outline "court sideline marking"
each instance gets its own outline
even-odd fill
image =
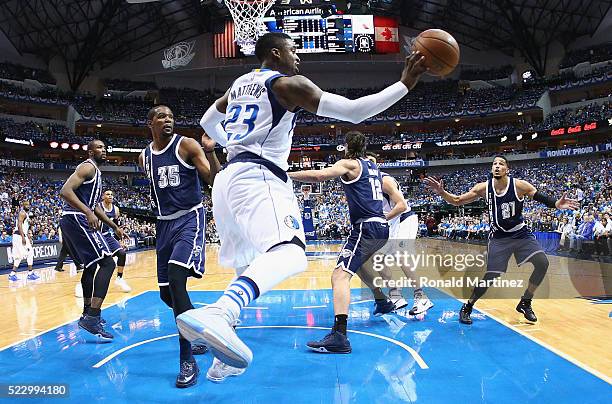
[[[538,344],[586,371],[612,385],[612,379],[597,370],[592,368],[567,354],[559,350],[531,335],[496,316],[488,312],[484,314],[499,323],[505,326],[519,334]]]
[[[59,325],[54,326],[38,333],[31,335],[16,342],[11,343],[0,348],[0,352],[11,347],[22,343],[30,339],[32,339],[58,328],[62,327],[73,322],[78,321],[78,318],[76,319],[69,320]],[[139,293],[120,300],[118,302],[110,304],[102,309],[104,310],[123,302],[126,302],[131,299],[139,296],[145,293],[149,292],[149,290],[146,290]]]

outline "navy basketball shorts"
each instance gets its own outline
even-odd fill
[[[60,220],[60,227],[62,232],[63,240],[66,244],[70,252],[75,255],[79,262],[82,262],[86,268],[107,256],[111,256],[121,248],[118,242],[109,245],[106,239],[99,231],[95,230],[90,227],[85,215],[80,213],[64,214]]]
[[[541,246],[531,231],[526,233],[518,238],[492,238],[488,241],[487,264],[487,272],[504,273],[507,271],[508,263],[513,253],[517,264],[519,267],[526,262],[537,253],[544,252]]]
[[[197,278],[201,278],[204,272],[205,238],[205,212],[203,206],[189,212],[178,218],[170,220],[157,220],[156,229],[157,241],[156,241],[158,286],[165,286],[169,285],[168,274],[168,264],[172,263],[189,269],[191,275]]]
[[[107,233],[102,233],[102,237],[103,235],[105,241],[109,246],[110,250],[115,252],[121,250],[122,248],[119,242],[111,232],[105,232]]]
[[[387,243],[389,236],[389,227],[387,223],[373,221],[371,222],[362,222],[353,226],[349,235],[339,255],[336,266],[349,273],[355,275],[364,263]]]

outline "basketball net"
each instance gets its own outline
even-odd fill
[[[234,21],[235,29],[235,40],[244,55],[254,55],[256,39],[266,33],[266,28],[263,22],[263,18],[265,14],[274,4],[276,0],[224,0]]]

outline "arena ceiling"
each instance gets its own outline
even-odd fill
[[[225,6],[217,0],[0,0],[0,28],[19,52],[35,54],[47,61],[58,55],[65,60],[71,86],[75,89],[94,67],[105,67],[120,60],[137,60],[177,42],[211,31],[229,15]],[[435,27],[452,32],[462,45],[481,50],[494,48],[511,55],[518,49],[539,74],[544,73],[550,44],[556,39],[567,45],[577,37],[594,34],[612,5],[611,0],[354,0],[342,0],[343,7],[350,2],[352,13],[359,12],[398,15],[404,25],[419,30]]]

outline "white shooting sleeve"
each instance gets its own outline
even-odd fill
[[[353,100],[334,94],[326,92],[322,93],[316,115],[350,122],[356,124],[361,122],[386,110],[397,102],[409,92],[407,88],[402,82],[398,82],[377,93]]]
[[[200,125],[208,135],[220,145],[224,147],[227,145],[227,134],[223,128],[222,123],[225,119],[225,113],[219,112],[216,107],[216,103],[213,103],[205,113],[200,121]]]

